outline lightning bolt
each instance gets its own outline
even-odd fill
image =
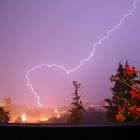
[[[110,37],[111,33],[117,29],[118,27],[119,29],[119,27],[125,19],[125,18],[129,16],[135,11],[136,5],[137,0],[134,0],[133,2],[133,6],[131,10],[127,13],[123,14],[123,15],[120,20],[113,28],[109,29],[106,35],[102,37],[99,41],[94,44],[93,43],[92,49],[90,55],[86,58],[82,59],[80,62],[80,64],[75,67],[71,69],[69,69],[69,70],[64,67],[60,65],[54,64],[49,64],[43,63],[40,65],[35,66],[27,71],[25,75],[26,81],[27,79],[26,86],[28,86],[31,90],[31,91],[34,95],[37,100],[37,102],[39,106],[40,107],[41,107],[40,98],[37,92],[36,93],[30,81],[30,78],[28,77],[30,73],[37,69],[39,69],[46,66],[46,67],[50,68],[55,67],[62,70],[67,74],[69,74],[79,69],[83,64],[91,59],[95,51],[97,46],[102,44],[102,42]]]

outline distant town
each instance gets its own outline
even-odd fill
[[[4,98],[0,100],[0,107],[3,107],[5,111],[8,111],[9,113],[9,119],[10,117],[9,123],[60,123],[64,124],[67,119],[69,115],[69,111],[70,107],[69,106],[65,106],[57,108],[35,108],[21,105],[17,105],[13,104],[11,98],[9,97],[4,97]],[[87,118],[85,121],[85,123],[90,123],[94,121],[95,123],[102,122],[108,122],[108,120],[105,116],[104,102],[101,102],[97,103],[88,103],[84,104],[85,111],[91,114],[96,114],[94,113],[98,114],[93,116],[92,115],[89,117],[87,113]],[[94,118],[97,116],[98,116],[96,119]],[[104,114],[103,116],[101,115]]]

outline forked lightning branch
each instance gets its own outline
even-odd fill
[[[26,80],[27,80],[26,85],[27,86],[31,89],[31,91],[34,95],[37,100],[37,102],[40,108],[42,106],[40,102],[40,97],[36,91],[34,89],[31,83],[31,81],[29,77],[30,74],[34,71],[38,69],[41,69],[43,67],[47,67],[51,69],[52,67],[56,67],[55,68],[63,70],[66,74],[69,74],[76,71],[77,70],[86,62],[90,60],[93,56],[93,55],[95,52],[97,46],[102,44],[104,40],[108,39],[110,37],[111,33],[115,31],[118,27],[119,29],[119,27],[125,19],[125,18],[129,16],[135,11],[136,5],[136,4],[138,0],[134,0],[133,3],[132,7],[129,11],[128,13],[124,13],[118,23],[112,28],[107,31],[106,35],[102,37],[99,41],[93,44],[92,49],[88,57],[81,60],[79,64],[75,67],[71,69],[67,69],[63,66],[56,64],[51,64],[43,63],[39,65],[33,67],[26,72],[25,76]]]

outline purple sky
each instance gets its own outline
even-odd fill
[[[132,8],[133,0],[74,0],[0,0],[0,78],[0,100],[5,96],[11,96],[13,103],[34,106],[38,107],[37,102],[29,87],[26,87],[26,80],[24,76],[27,70],[36,65],[40,65],[44,62],[50,64],[56,63],[70,69],[78,65],[81,59],[86,58],[90,53],[93,44],[106,35],[107,31],[118,23],[123,14],[128,12]],[[31,82],[35,90],[39,95],[41,99],[40,101],[42,106],[51,107],[65,105],[69,105],[72,99],[72,93],[74,89],[72,83],[73,80],[79,81],[82,85],[80,92],[83,102],[93,102],[102,101],[103,99],[111,96],[110,88],[112,85],[109,79],[110,75],[116,72],[117,66],[120,60],[124,63],[127,59],[130,64],[136,66],[140,71],[140,45],[139,47],[140,41],[139,37],[140,35],[140,15],[139,17],[140,9],[140,2],[138,1],[136,5],[136,9],[134,13],[125,19],[119,28],[111,34],[110,38],[106,40],[100,45],[96,46],[96,51],[92,59],[75,72],[68,75],[61,70],[55,68],[49,69],[46,67],[36,70],[30,74]]]

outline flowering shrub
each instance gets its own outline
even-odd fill
[[[114,81],[114,87],[112,88],[111,89],[113,93],[113,95],[112,99],[105,99],[105,100],[108,104],[108,105],[104,107],[107,109],[108,116],[114,121],[124,122],[131,121],[140,121],[140,72],[136,70],[136,68],[132,66],[129,66],[127,62],[126,63],[125,68],[120,62],[117,72],[117,74],[111,76],[110,79],[113,83]]]
[[[127,66],[125,67],[126,75],[128,75],[129,76],[135,74],[136,72],[136,68],[131,66]]]

